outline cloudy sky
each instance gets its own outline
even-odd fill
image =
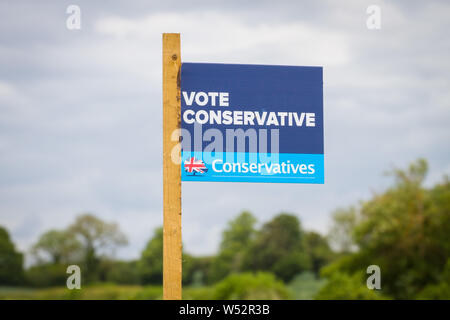
[[[357,203],[389,185],[392,181],[382,174],[393,166],[404,166],[419,157],[428,158],[430,168],[427,184],[438,182],[444,173],[450,174],[450,18],[450,3],[443,1],[291,1],[287,2],[259,1],[257,6],[243,1],[184,1],[162,4],[146,1],[6,1],[0,2],[0,225],[6,226],[20,249],[26,251],[41,233],[51,228],[64,228],[81,212],[91,212],[105,220],[118,222],[131,243],[117,253],[122,258],[137,257],[155,228],[162,224],[162,158],[161,33],[180,32],[182,40],[182,60],[188,62],[208,62],[324,66],[325,156],[325,185],[220,183],[183,183],[183,237],[186,250],[196,255],[215,252],[225,223],[245,208],[253,212],[261,223],[283,210],[297,214],[306,228],[326,232],[330,224],[330,214],[335,208]],[[366,26],[367,8],[371,3],[381,7],[381,30],[369,30]],[[81,30],[70,30],[66,28],[67,6],[77,4],[81,10]]]

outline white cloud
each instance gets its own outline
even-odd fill
[[[296,64],[301,63],[311,65],[338,65],[348,62],[351,58],[347,47],[346,38],[344,34],[328,30],[324,30],[306,25],[299,22],[289,22],[276,24],[263,22],[259,23],[249,23],[230,14],[213,12],[198,11],[185,13],[156,13],[140,19],[123,18],[115,16],[101,19],[96,23],[95,30],[100,34],[108,35],[123,39],[135,39],[135,41],[160,44],[162,32],[182,32],[182,55],[184,60],[190,60],[192,56],[201,61],[209,61],[212,57],[227,62],[245,62],[250,52],[257,55],[258,63],[269,62],[274,55],[280,57],[284,64]]]

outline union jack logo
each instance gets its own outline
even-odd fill
[[[201,160],[196,159],[195,157],[192,157],[184,161],[184,168],[186,172],[191,173],[194,175],[197,173],[201,173],[202,174],[208,171],[203,161]]]

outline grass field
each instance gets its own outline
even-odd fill
[[[57,287],[41,289],[23,288],[0,287],[0,299],[5,299],[46,300],[50,299],[63,300],[75,299],[96,300],[127,300],[131,299],[146,300],[162,299],[162,286],[135,286],[108,284],[100,284],[83,287],[79,290],[70,290],[64,287]],[[183,298],[195,300],[208,299],[212,299],[213,287],[202,287],[194,288],[186,287],[183,291]]]
[[[79,290],[70,290],[65,287],[57,287],[38,289],[30,288],[0,287],[0,299],[16,299],[45,300],[52,299],[61,300],[74,299],[97,300],[127,300],[131,299],[148,300],[162,299],[162,286],[156,286],[124,285],[110,284],[98,284],[94,285],[84,286]],[[291,299],[297,299],[304,300],[313,299],[315,295],[324,284],[324,280],[316,279],[311,273],[305,273],[294,278],[292,282],[286,286]],[[208,300],[214,298],[215,286],[205,286],[195,287],[185,286],[183,289],[183,299],[192,300]]]

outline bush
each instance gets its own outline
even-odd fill
[[[286,282],[290,281],[300,272],[307,270],[312,269],[310,258],[306,253],[302,252],[292,252],[292,253],[283,257],[276,262],[273,266],[273,272],[281,279]]]
[[[23,255],[16,250],[14,245],[10,238],[8,231],[0,225],[0,285],[18,285],[23,284],[24,280],[23,263]]]
[[[445,267],[441,277],[440,278],[438,283],[433,285],[428,285],[418,294],[416,298],[421,299],[445,300],[450,300],[450,259],[448,259]]]
[[[420,292],[416,298],[422,300],[450,300],[450,284],[448,283],[441,283],[443,284],[433,285],[428,286],[421,292]]]
[[[38,287],[66,286],[67,277],[69,276],[66,272],[67,265],[57,264],[44,264],[40,265],[34,266],[27,270],[26,273],[27,279],[31,286]]]
[[[135,284],[139,284],[140,279],[137,270],[137,261],[114,261],[109,266],[105,273],[106,282],[118,284],[124,284],[128,285]]]
[[[335,215],[332,234],[344,244],[343,248],[347,248],[347,254],[331,265],[323,268],[323,275],[338,273],[326,288],[330,290],[334,288],[339,291],[333,294],[322,291],[326,297],[365,297],[362,278],[354,275],[365,270],[370,265],[377,265],[381,268],[383,294],[396,299],[435,298],[448,298],[449,294],[445,284],[450,282],[446,277],[445,268],[450,252],[449,236],[450,232],[450,181],[448,177],[441,183],[427,189],[423,186],[428,167],[425,160],[421,159],[411,164],[406,170],[395,169],[391,172],[396,182],[384,192],[375,194],[368,200],[355,207],[338,211]],[[346,288],[352,291],[342,291]],[[356,279],[353,285],[352,279]]]
[[[326,284],[315,297],[315,299],[322,300],[376,300],[387,299],[378,291],[368,289],[366,285],[363,282],[363,275],[359,273],[356,273],[350,276],[342,273],[333,273]]]
[[[213,296],[214,299],[223,300],[237,300],[241,299],[248,300],[256,300],[271,299],[275,300],[280,299],[288,299],[288,292],[283,283],[277,280],[273,274],[264,272],[260,272],[255,274],[251,273],[234,274],[230,275],[216,285]]]

